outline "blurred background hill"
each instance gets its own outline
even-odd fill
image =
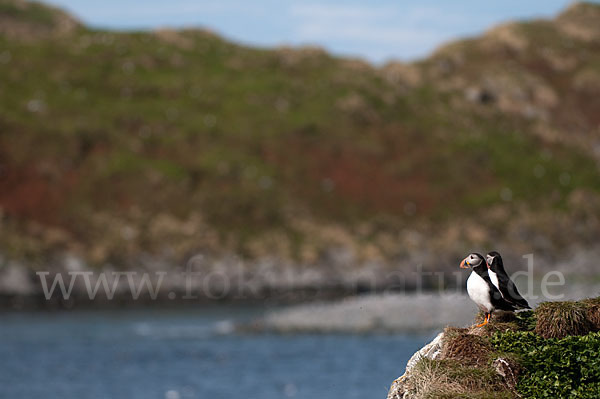
[[[418,263],[428,270],[454,269],[460,256],[474,249],[507,251],[508,260],[533,252],[543,265],[596,277],[600,223],[600,4],[575,3],[553,19],[513,22],[492,28],[481,36],[446,44],[424,59],[411,63],[391,62],[377,67],[359,59],[335,57],[316,47],[263,49],[240,46],[203,29],[120,32],[89,28],[64,12],[36,2],[1,0],[0,9],[0,253],[4,269],[61,270],[74,262],[84,268],[142,268],[157,263],[177,267],[199,252],[218,260],[234,255],[249,267],[317,273],[303,281],[308,284],[333,278],[359,280],[364,271],[413,270]]]

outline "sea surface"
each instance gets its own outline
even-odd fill
[[[298,398],[305,399],[370,399],[385,398],[391,382],[402,373],[409,357],[433,336],[428,335],[382,334],[300,334],[238,333],[233,325],[259,316],[263,310],[256,307],[223,306],[179,310],[136,310],[0,313],[0,398],[95,398],[183,399],[188,398],[224,399],[241,398],[264,399]]]

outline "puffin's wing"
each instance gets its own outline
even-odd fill
[[[491,301],[495,308],[499,310],[512,311],[516,310],[517,306],[511,302],[505,299],[500,291],[491,285],[490,290]]]
[[[528,302],[522,297],[518,290],[516,285],[504,272],[498,276],[499,278],[499,288],[505,300],[516,305],[519,308],[525,308],[530,309]]]

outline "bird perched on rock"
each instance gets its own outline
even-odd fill
[[[486,255],[486,261],[488,269],[488,272],[490,279],[494,285],[500,292],[505,300],[514,305],[518,309],[531,309],[527,301],[522,297],[513,281],[509,277],[504,268],[503,261],[499,253],[493,250]]]
[[[471,268],[472,272],[467,281],[467,291],[469,296],[485,314],[484,322],[476,326],[480,327],[487,324],[495,310],[514,311],[517,307],[504,299],[501,293],[492,282],[488,274],[488,270],[486,260],[480,253],[472,253],[464,258],[460,264],[460,268]]]

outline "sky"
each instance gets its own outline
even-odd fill
[[[479,34],[493,26],[508,20],[552,17],[570,4],[570,0],[507,0],[490,2],[481,0],[374,0],[368,1],[342,0],[212,0],[48,0],[44,2],[63,7],[90,26],[123,30],[169,27],[203,27],[213,31],[230,40],[254,46],[267,47],[286,45],[318,45],[337,55],[360,57],[379,64],[392,59],[408,61],[425,57],[441,44],[455,39]]]

